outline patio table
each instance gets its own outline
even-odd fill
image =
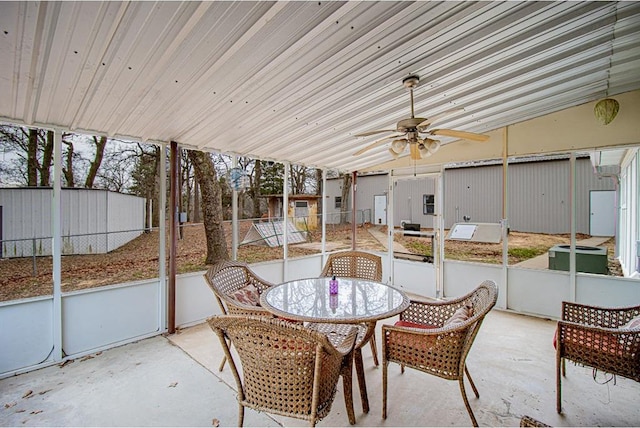
[[[270,312],[283,318],[299,321],[313,323],[319,330],[331,335],[331,326],[325,324],[364,324],[366,329],[357,349],[354,361],[356,369],[364,414],[369,412],[368,397],[362,364],[361,346],[367,343],[375,331],[376,321],[398,315],[409,306],[409,298],[401,291],[380,282],[351,278],[338,278],[338,294],[330,294],[329,287],[330,278],[322,277],[294,280],[271,287],[261,294],[261,305]]]

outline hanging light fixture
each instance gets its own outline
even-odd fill
[[[426,140],[425,138],[425,145],[430,154],[433,154],[439,149],[441,145],[440,141],[427,138]]]
[[[601,100],[595,105],[594,110],[594,114],[597,120],[603,125],[607,125],[613,121],[617,115],[619,108],[619,104],[617,100],[611,98],[608,98]]]
[[[403,138],[401,139],[394,139],[391,145],[391,149],[396,155],[396,156],[403,152],[407,144],[407,140]]]
[[[424,143],[419,143],[418,148],[421,158],[425,158],[431,156],[432,153],[431,153],[425,145]]]

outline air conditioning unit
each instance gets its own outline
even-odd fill
[[[602,274],[608,274],[608,268],[607,247],[598,247],[584,246],[576,245],[576,272],[580,272]],[[548,253],[549,265],[549,269],[568,271],[570,270],[570,245],[562,244],[556,245],[549,249]]]

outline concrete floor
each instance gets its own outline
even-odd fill
[[[237,404],[234,391],[235,385],[228,367],[221,373],[217,370],[222,354],[217,338],[205,323],[166,337],[155,337],[80,359],[61,367],[55,366],[0,380],[0,426],[213,426],[235,426],[237,422]],[[555,354],[552,344],[555,322],[494,310],[487,316],[466,362],[480,392],[480,400],[470,395],[470,403],[481,426],[517,426],[521,416],[526,414],[553,426],[640,426],[640,384],[624,378],[604,384],[601,373],[594,382],[591,369],[567,365],[567,376],[563,383],[563,416],[555,412]],[[469,426],[470,422],[456,382],[447,381],[412,370],[401,374],[399,366],[391,364],[389,370],[389,397],[388,420],[381,420],[381,369],[373,366],[368,346],[364,353],[371,412],[363,415],[358,394],[354,389],[357,426]],[[245,416],[245,426],[305,426],[306,422],[247,410]],[[348,426],[340,384],[331,413],[318,426]]]

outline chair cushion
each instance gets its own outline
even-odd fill
[[[394,324],[395,326],[404,327],[414,328],[429,329],[437,328],[437,326],[434,326],[425,324],[421,324],[408,321],[400,320]]]
[[[445,322],[443,326],[447,326],[449,325],[462,323],[470,318],[473,314],[473,307],[469,304],[461,307],[457,309],[451,317],[447,320]]]
[[[234,300],[243,305],[260,306],[260,298],[259,293],[256,287],[252,284],[248,284],[245,286],[240,288],[231,294],[230,297]]]
[[[627,323],[619,327],[622,329],[636,330],[640,330],[640,315],[633,318]]]

